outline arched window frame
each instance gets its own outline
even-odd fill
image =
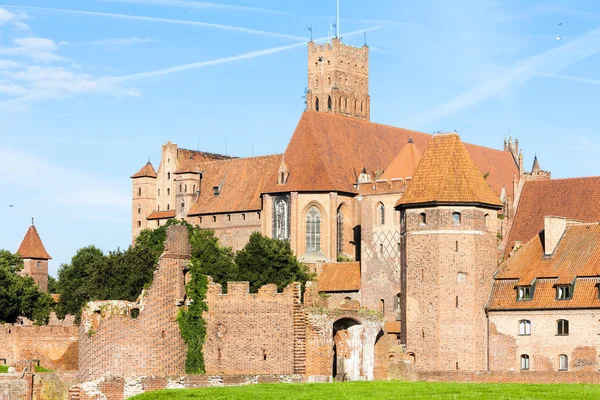
[[[425,226],[427,223],[427,216],[425,212],[421,213],[420,213],[419,217],[419,221],[421,226]]]
[[[384,203],[379,202],[377,208],[377,221],[379,225],[384,225],[385,223],[385,206],[382,204]]]
[[[523,370],[529,370],[530,366],[530,364],[529,355],[525,354],[521,354],[520,359],[520,369]]]
[[[306,225],[306,253],[320,253],[321,225],[321,212],[316,205],[311,205],[306,213],[305,221]]]
[[[338,207],[337,214],[337,236],[336,240],[337,246],[337,255],[342,257],[344,250],[344,224],[343,205]]]
[[[327,107],[327,109],[330,113],[332,110],[332,101],[331,96],[328,96]]]
[[[484,216],[484,225],[487,229],[488,228],[490,227],[490,216],[487,212]]]
[[[557,335],[562,336],[568,336],[569,334],[569,321],[565,319],[561,319],[557,320]]]
[[[454,225],[458,225],[461,224],[461,213],[459,212],[453,212],[452,215],[452,222]]]

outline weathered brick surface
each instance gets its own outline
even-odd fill
[[[559,357],[562,353],[568,356],[568,371],[598,371],[600,367],[600,361],[596,351],[600,346],[600,313],[588,310],[541,310],[535,311],[521,310],[517,311],[489,312],[490,328],[489,332],[490,354],[490,364],[489,369],[493,371],[518,371],[520,367],[520,355],[527,354],[530,358],[530,371],[559,371]],[[565,319],[569,321],[569,335],[565,336],[557,335],[557,323],[558,319]],[[529,320],[531,324],[531,335],[519,335],[519,320]]]
[[[150,288],[140,303],[116,302],[99,302],[89,303],[83,313],[79,333],[79,374],[82,379],[91,379],[112,375],[125,377],[151,375],[165,376],[184,373],[186,347],[181,337],[176,319],[180,306],[185,298],[184,275],[190,255],[187,228],[180,226],[171,226],[167,231],[167,239],[165,243],[165,251],[161,257]],[[130,311],[135,308],[139,309],[139,316],[135,319],[131,317]]]
[[[406,229],[402,237],[403,248],[402,287],[402,313],[404,317],[402,324],[407,353],[414,354],[418,370],[483,370],[487,368],[486,356],[487,350],[487,322],[484,308],[490,293],[493,275],[497,264],[494,251],[496,240],[496,218],[488,218],[489,224],[485,226],[484,214],[496,215],[492,211],[474,207],[439,207],[424,209],[410,209],[406,211]],[[452,223],[453,212],[461,212],[461,224]],[[426,224],[421,224],[420,213],[427,213]]]
[[[14,325],[6,324],[0,326],[0,358],[5,358],[8,365],[27,360],[38,359],[42,366],[55,370],[76,370],[78,366],[78,328],[74,326],[56,326]]]
[[[285,374],[302,373],[304,368],[303,336],[304,332],[303,311],[300,306],[300,284],[291,284],[281,293],[277,293],[276,285],[265,285],[255,294],[249,294],[249,282],[229,282],[227,286],[227,294],[222,294],[221,284],[210,284],[206,299],[208,310],[206,314],[207,332],[206,342],[203,349],[207,374],[241,375],[246,374]]]

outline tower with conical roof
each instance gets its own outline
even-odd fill
[[[29,228],[17,252],[23,260],[23,268],[21,271],[21,275],[32,277],[42,291],[47,292],[48,288],[48,261],[52,258],[47,252],[42,242],[32,219],[32,224]]]
[[[408,353],[412,354],[417,370],[486,370],[486,337],[487,327],[485,305],[490,292],[496,264],[497,211],[502,208],[502,204],[485,181],[457,134],[438,134],[432,138],[404,195],[395,205],[401,213],[401,282],[402,335]]]
[[[149,228],[147,218],[155,208],[157,192],[157,173],[149,160],[137,173],[131,176],[132,182],[132,237],[134,241],[143,229]]]

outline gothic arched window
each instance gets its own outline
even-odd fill
[[[385,224],[385,208],[383,204],[381,203],[379,203],[378,210],[378,221],[381,225]]]
[[[337,252],[338,256],[343,254],[344,246],[344,218],[343,213],[340,206],[337,212]]]
[[[315,253],[320,252],[320,225],[321,219],[319,210],[313,205],[309,210],[306,216],[306,251],[310,253]]]
[[[331,96],[328,96],[328,104],[327,102],[328,111],[331,111],[332,109],[332,103]]]

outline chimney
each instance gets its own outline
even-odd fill
[[[556,248],[566,229],[567,225],[567,218],[563,217],[553,216],[544,216],[544,250],[545,256],[551,256]]]

